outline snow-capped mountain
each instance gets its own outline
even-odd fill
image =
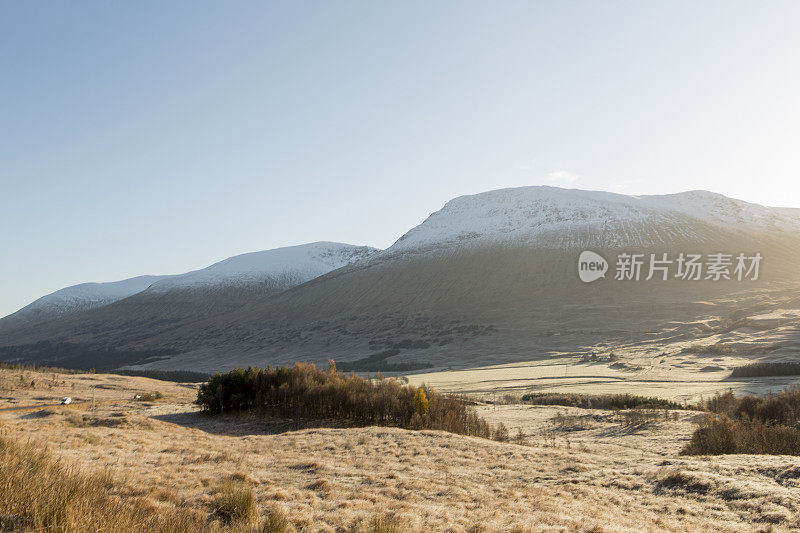
[[[667,195],[633,196],[604,192],[541,186],[532,186],[497,190],[455,198],[399,239],[385,253],[433,250],[456,246],[510,245],[543,246],[566,248],[600,246],[648,246],[665,244],[676,239],[702,240],[707,237],[695,224],[697,220],[734,229],[777,232],[796,231],[800,229],[800,210],[770,208],[728,198],[722,195],[705,191],[696,191]]]
[[[268,283],[278,290],[283,290],[298,285],[341,267],[368,257],[379,251],[375,248],[331,242],[316,242],[306,244],[237,255],[214,264],[206,268],[175,276],[165,279],[150,286],[147,292],[160,293],[173,290],[232,287]]]
[[[317,242],[308,244],[237,255],[214,264],[206,268],[179,275],[163,276],[142,276],[112,283],[87,283],[62,289],[39,299],[13,314],[0,320],[0,334],[21,328],[32,326],[85,311],[104,307],[135,296],[131,303],[152,319],[165,314],[165,301],[170,301],[169,320],[199,318],[213,310],[234,308],[245,303],[250,298],[277,293],[310,280],[333,270],[368,257],[379,250],[369,247],[330,242]],[[200,292],[194,297],[188,296],[186,292]],[[175,291],[183,293],[180,297],[175,297]],[[209,296],[209,291],[215,292],[215,296]],[[176,308],[178,298],[180,309]]]
[[[27,322],[41,322],[54,319],[64,315],[80,311],[101,307],[131,296],[144,290],[154,283],[169,278],[169,276],[145,275],[114,282],[97,283],[93,282],[80,284],[64,288],[42,297],[5,318],[0,322],[4,325]]]

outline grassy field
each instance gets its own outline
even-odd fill
[[[800,527],[800,457],[730,455],[713,457],[680,455],[696,428],[697,411],[658,409],[643,413],[558,406],[518,405],[476,405],[476,411],[494,425],[501,422],[509,428],[508,443],[440,431],[377,427],[341,427],[332,422],[306,422],[261,416],[255,413],[204,415],[195,407],[196,385],[112,375],[67,375],[0,369],[0,407],[54,403],[64,395],[87,401],[75,405],[0,412],[0,437],[30,455],[43,450],[73,475],[99,479],[111,503],[129,509],[109,516],[139,516],[142,531],[171,529],[146,523],[154,509],[160,517],[174,519],[177,530],[197,530],[198,523],[208,530],[265,531],[590,531],[779,531]],[[3,520],[26,518],[4,500]],[[150,401],[133,398],[151,392]]]

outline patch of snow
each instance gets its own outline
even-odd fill
[[[790,232],[800,230],[800,209],[784,208],[774,208],[730,198],[720,194],[707,191],[698,190],[674,194],[662,195],[646,195],[638,197],[648,203],[655,206],[675,211],[713,223],[770,232]]]

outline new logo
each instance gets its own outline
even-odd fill
[[[604,278],[609,266],[607,262],[603,257],[596,253],[591,251],[582,251],[579,257],[579,266],[578,271],[581,281],[589,283],[601,278]]]

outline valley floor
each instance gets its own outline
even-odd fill
[[[678,454],[694,429],[695,412],[675,411],[640,420],[612,411],[517,405],[482,405],[477,408],[492,423],[503,422],[510,430],[511,442],[498,442],[435,431],[411,431],[394,428],[297,427],[291,422],[247,414],[210,417],[196,412],[194,386],[111,375],[70,375],[0,370],[0,408],[55,404],[63,395],[76,398],[74,405],[0,411],[0,433],[7,438],[38,443],[83,471],[109,470],[119,482],[114,489],[119,495],[164,510],[191,507],[210,514],[215,488],[231,478],[251,487],[262,510],[281,508],[296,531],[355,531],[378,515],[408,531],[722,531],[785,530],[800,527],[800,458],[781,456],[682,457]],[[134,394],[149,394],[144,401],[133,400]]]
[[[735,379],[729,378],[732,368],[744,364],[741,358],[719,357],[709,362],[690,355],[679,359],[677,366],[673,357],[666,363],[651,357],[628,357],[625,364],[602,362],[584,362],[576,357],[563,356],[549,360],[541,360],[503,364],[467,369],[416,373],[408,376],[410,384],[418,386],[424,383],[432,386],[438,391],[482,397],[491,400],[510,394],[519,396],[528,393],[623,394],[654,396],[682,403],[693,403],[730,390],[739,395],[776,393],[797,383],[799,376],[782,376]]]

